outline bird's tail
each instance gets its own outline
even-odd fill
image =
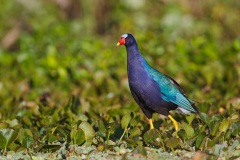
[[[190,101],[192,106],[194,109],[196,114],[199,114],[200,113],[198,108],[197,108],[195,104],[196,102],[196,100],[193,104],[192,101]]]

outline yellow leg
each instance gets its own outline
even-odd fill
[[[150,127],[150,129],[154,129],[154,128],[153,124],[152,119],[148,119]]]
[[[174,125],[176,131],[178,131],[179,130],[178,123],[171,115],[168,115],[168,116],[172,121]]]

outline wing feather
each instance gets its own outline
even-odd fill
[[[146,61],[145,67],[150,75],[153,79],[158,85],[160,88],[160,92],[161,90],[162,97],[165,101],[169,102],[169,101],[176,104],[180,107],[192,112],[198,113],[198,110],[194,104],[192,103],[193,101],[187,98],[185,92],[175,80],[168,76],[164,75],[149,65],[148,65]]]

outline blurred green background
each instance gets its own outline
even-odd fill
[[[163,0],[149,2],[145,0],[123,0],[119,1],[109,0],[91,0],[87,1],[79,0],[42,0],[37,1],[19,0],[1,1],[0,12],[0,37],[1,41],[0,60],[0,101],[1,109],[10,107],[15,108],[31,105],[42,100],[51,101],[52,106],[66,104],[68,97],[72,94],[76,95],[80,102],[97,110],[103,110],[116,105],[125,106],[136,105],[130,95],[127,83],[126,60],[126,53],[124,47],[115,47],[122,33],[132,33],[137,40],[142,53],[152,66],[177,80],[183,87],[190,97],[200,102],[199,107],[202,112],[217,113],[219,108],[225,109],[232,103],[239,105],[240,85],[240,38],[239,34],[240,28],[240,4],[239,0],[226,1],[208,0],[198,1],[184,0],[180,1],[174,0],[167,1]]]

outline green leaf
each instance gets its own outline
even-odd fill
[[[29,116],[30,115],[25,115],[22,119],[24,123],[28,125],[28,126],[32,126],[32,121]]]
[[[71,113],[77,114],[78,112],[78,106],[75,105],[75,97],[73,94],[69,99],[68,103],[66,107],[66,109],[68,108],[73,112]]]
[[[99,120],[98,123],[98,129],[99,127],[98,135],[102,137],[106,137],[106,134],[107,130],[105,124],[104,126],[104,122]]]
[[[24,146],[22,147],[28,148],[32,148],[34,144],[34,140],[32,136],[31,136],[27,133],[25,132],[23,139],[22,145]]]
[[[209,126],[210,132],[212,136],[215,136],[218,131],[220,123],[219,120],[215,119],[212,119],[209,124]]]
[[[0,149],[2,149],[6,147],[7,141],[2,132],[1,130],[0,137]]]
[[[138,127],[135,127],[131,129],[127,132],[132,136],[141,135],[142,132],[141,131]]]
[[[182,130],[181,130],[177,132],[177,134],[181,139],[182,141],[186,141],[188,137],[186,133],[186,131]]]
[[[200,113],[199,116],[203,122],[204,121],[207,125],[208,123],[209,125],[210,119],[208,115],[204,113]]]
[[[226,132],[229,126],[229,120],[225,119],[221,122],[219,129],[220,132]]]
[[[73,143],[74,145],[75,143],[75,134],[76,136],[77,128],[75,124],[72,128],[71,132],[70,133],[70,138]]]
[[[57,140],[57,137],[52,134],[49,134],[48,137],[48,142],[51,143]]]
[[[2,148],[2,149],[7,147],[14,141],[15,141],[18,135],[18,132],[13,130],[14,129],[0,129],[0,148]]]
[[[150,129],[152,130],[148,130],[144,135],[144,141],[147,142],[151,143],[155,142],[158,137],[159,137],[159,133],[158,130],[154,129]]]
[[[239,122],[235,122],[231,127],[232,133],[233,136],[237,136],[240,132],[240,120]]]
[[[83,130],[82,129],[78,129],[75,136],[75,144],[79,145],[83,144],[85,140],[85,136]]]
[[[131,114],[128,113],[126,114],[122,117],[121,123],[122,129],[126,129],[128,126],[132,118]]]
[[[210,142],[208,142],[207,146],[211,148],[212,147],[219,141],[224,134],[225,133],[219,132],[218,133]]]
[[[184,122],[181,123],[183,124],[181,124],[183,129],[185,130],[187,135],[189,138],[193,136],[194,136],[194,129],[188,124]]]
[[[91,125],[87,122],[82,122],[79,126],[78,128],[82,129],[83,133],[84,131],[85,138],[87,145],[90,145],[92,142],[95,135],[95,132]]]
[[[161,145],[161,144],[159,140],[160,135],[161,136],[158,130],[156,129],[151,129],[149,130],[145,133],[143,137],[144,139],[144,141],[146,144],[158,147],[162,146]]]
[[[114,133],[117,128],[121,126],[120,125],[113,122],[114,123],[109,123],[108,126],[108,131],[110,134]]]
[[[202,128],[199,129],[199,133],[204,132],[207,126],[207,124],[204,125],[200,127]]]
[[[188,122],[188,124],[191,124],[195,116],[194,114],[188,114],[190,115],[186,116],[186,118]]]
[[[167,141],[166,146],[170,148],[176,148],[178,146],[179,142],[179,141],[176,137],[172,137]]]
[[[206,134],[207,133],[203,132],[199,134],[196,140],[196,147],[199,148],[200,148],[201,145],[203,141],[206,136]]]
[[[17,140],[22,144],[25,132],[26,131],[22,128],[20,128],[18,135]]]
[[[130,137],[125,139],[126,143],[127,141],[128,146],[132,147],[133,148],[137,147],[138,146],[142,146],[143,144],[143,143],[139,138],[139,136],[134,136],[132,137],[133,136]]]

